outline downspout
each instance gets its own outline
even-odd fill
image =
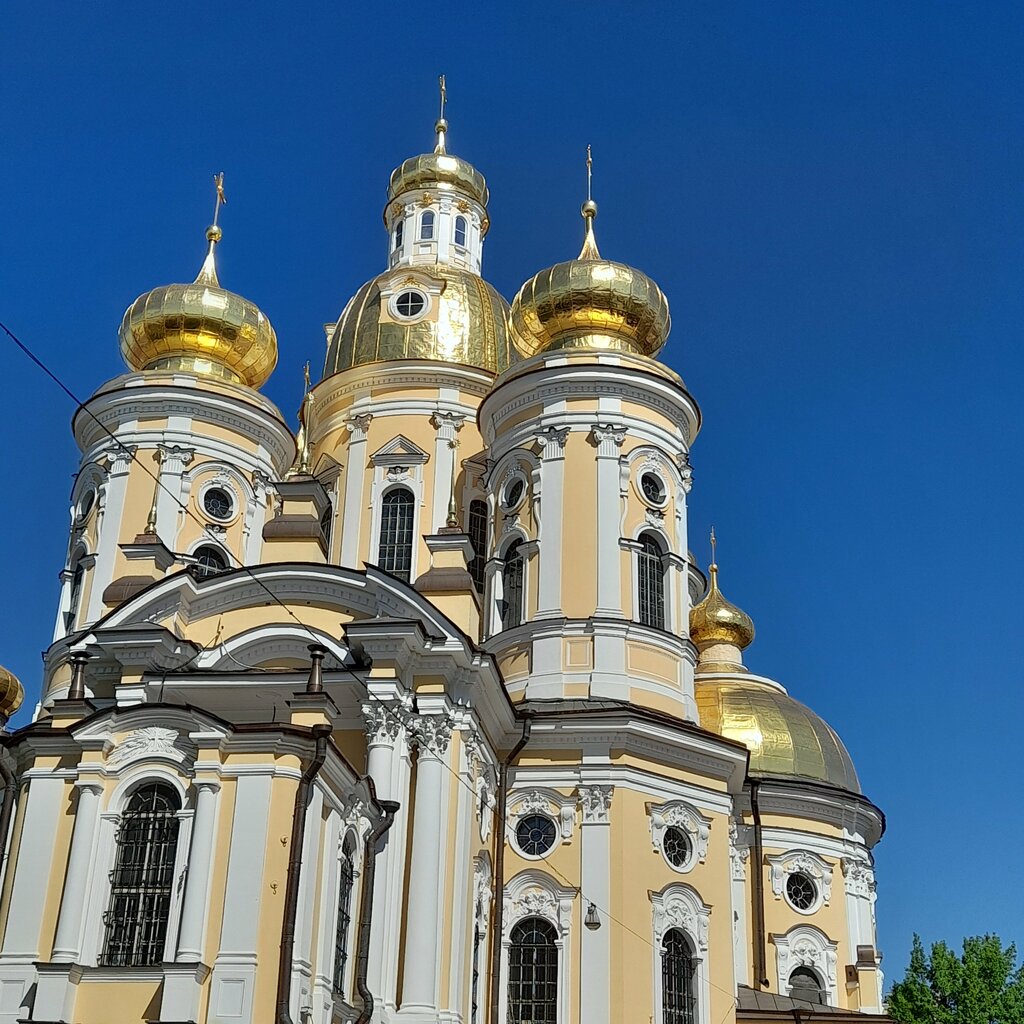
[[[531,730],[531,718],[525,718],[522,736],[499,766],[496,805],[494,873],[492,889],[493,908],[491,930],[491,972],[489,998],[490,1002],[490,1024],[499,1024],[501,945],[504,911],[503,891],[504,887],[504,864],[508,771],[510,766],[528,742]]]
[[[312,726],[315,747],[313,757],[300,779],[296,793],[285,894],[284,914],[279,961],[277,991],[276,1021],[280,1024],[294,1024],[290,1015],[290,1001],[291,979],[304,833],[310,787],[323,766],[326,759],[328,741],[333,728],[325,723]]]
[[[758,800],[759,782],[751,780],[751,808],[753,824],[752,875],[753,951],[754,983],[757,989],[770,989],[770,983],[766,976],[766,948],[764,901],[762,826]]]
[[[364,841],[364,865],[361,889],[360,916],[358,936],[358,951],[355,982],[357,990],[362,1001],[362,1008],[354,1024],[368,1024],[374,1009],[374,998],[367,985],[370,935],[377,842],[389,830],[400,807],[398,802],[390,800],[380,800],[379,804],[385,815],[367,834]],[[372,780],[368,779],[369,784],[372,788]]]

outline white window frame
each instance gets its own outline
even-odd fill
[[[119,777],[117,785],[110,795],[106,810],[102,812],[95,842],[93,862],[98,868],[92,872],[84,913],[85,926],[80,959],[81,965],[99,967],[105,943],[106,929],[104,918],[109,908],[111,889],[110,875],[116,862],[117,850],[116,835],[124,810],[137,789],[151,783],[169,784],[179,796],[181,807],[176,814],[179,824],[174,870],[174,880],[168,913],[163,962],[173,962],[176,956],[184,887],[183,883],[190,855],[194,809],[192,790],[178,774],[168,767],[157,763],[148,762],[127,767]],[[153,965],[153,970],[160,970],[160,965]]]
[[[512,929],[519,921],[530,918],[540,918],[552,924],[556,931],[556,948],[558,952],[558,991],[556,1024],[568,1024],[570,1017],[570,983],[571,931],[573,904],[577,895],[577,889],[561,886],[544,872],[534,869],[527,869],[514,877],[505,887],[503,929],[501,938],[500,995],[499,1020],[508,1020],[509,963]]]
[[[712,819],[706,817],[685,801],[676,800],[660,804],[648,804],[647,808],[653,848],[662,855],[671,869],[679,873],[689,873],[697,863],[705,863]],[[686,862],[680,866],[673,865],[668,859],[664,850],[664,836],[669,827],[678,827],[687,835],[690,845],[690,851]]]
[[[787,906],[795,912],[808,917],[814,914],[823,906],[828,906],[831,900],[833,875],[833,867],[820,856],[812,851],[800,849],[795,849],[779,855],[768,856],[766,860],[770,867],[770,874],[773,894],[776,900],[784,900]],[[816,900],[809,908],[803,909],[795,906],[789,899],[787,889],[787,881],[794,873],[803,873],[812,880],[817,890]]]
[[[705,904],[695,889],[685,883],[674,883],[657,892],[651,891],[654,957],[653,955],[654,1024],[664,1024],[664,1012],[662,980],[662,948],[664,936],[669,930],[677,929],[683,932],[693,951],[695,979],[695,1024],[709,1024],[710,1012],[710,981],[708,963],[709,925],[711,908]]]
[[[528,595],[529,569],[529,553],[527,547],[530,541],[522,527],[515,527],[501,538],[497,556],[488,565],[493,564],[494,568],[490,574],[491,593],[490,597],[491,619],[490,635],[504,631],[499,603],[503,599],[505,558],[509,548],[515,541],[519,541],[523,565],[522,596],[522,611],[520,623],[514,628],[518,628],[529,620]]]
[[[776,948],[777,991],[786,996],[789,992],[789,978],[797,967],[809,967],[819,977],[828,1005],[837,1006],[837,943],[830,940],[824,932],[810,924],[799,924],[783,934],[773,934],[769,937]]]

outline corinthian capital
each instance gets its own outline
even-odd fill
[[[422,753],[428,753],[439,758],[443,756],[447,750],[452,736],[452,721],[450,716],[446,713],[420,715],[410,718],[410,730],[413,738]]]
[[[377,700],[371,700],[364,703],[362,709],[368,741],[371,745],[388,744],[394,743],[405,726],[406,710],[396,701],[385,702]]]

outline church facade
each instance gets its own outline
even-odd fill
[[[215,255],[221,227],[208,229],[209,252],[195,282],[154,288],[128,307],[119,334],[129,372],[99,387],[72,422],[82,458],[71,497],[70,535],[52,643],[45,653],[41,700],[32,724],[0,737],[0,841],[7,843],[0,897],[0,1023],[163,1024],[429,1024],[699,1024],[790,1019],[795,1011],[861,1019],[883,1014],[872,852],[885,827],[836,732],[782,687],[743,664],[754,623],[721,593],[718,568],[700,569],[688,548],[689,453],[701,427],[700,410],[679,376],[656,358],[670,332],[668,301],[649,276],[599,254],[589,199],[581,255],[535,274],[509,303],[481,277],[489,192],[479,171],[447,150],[444,119],[433,151],[402,162],[388,183],[386,263],[328,326],[324,376],[304,397],[298,435],[259,390],[277,364],[276,333],[259,307],[219,284]],[[19,681],[0,673],[0,711],[10,717],[24,695]]]

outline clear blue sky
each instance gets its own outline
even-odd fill
[[[213,172],[225,170],[228,199],[219,262],[222,282],[258,302],[278,329],[282,361],[265,391],[292,416],[301,395],[301,363],[323,364],[324,330],[360,283],[384,267],[386,241],[380,218],[390,169],[430,145],[439,71],[448,74],[450,147],[486,173],[493,197],[484,273],[509,298],[528,275],[579,250],[583,147],[593,144],[602,253],[646,269],[669,295],[675,328],[663,358],[682,373],[706,417],[693,454],[692,537],[703,561],[708,523],[717,525],[724,590],[754,616],[759,635],[746,660],[829,719],[849,745],[868,795],[888,813],[889,831],[878,849],[880,941],[890,981],[901,975],[914,929],[930,940],[993,930],[1024,945],[1024,888],[1016,882],[1024,839],[1020,792],[1022,506],[1020,405],[1024,259],[1023,8],[1018,3],[505,4],[6,4],[0,30],[0,315],[84,396],[122,370],[115,337],[123,310],[144,289],[193,277],[202,259]],[[72,405],[5,341],[0,346],[4,560],[0,660],[35,688],[53,625],[77,453],[69,434]]]

